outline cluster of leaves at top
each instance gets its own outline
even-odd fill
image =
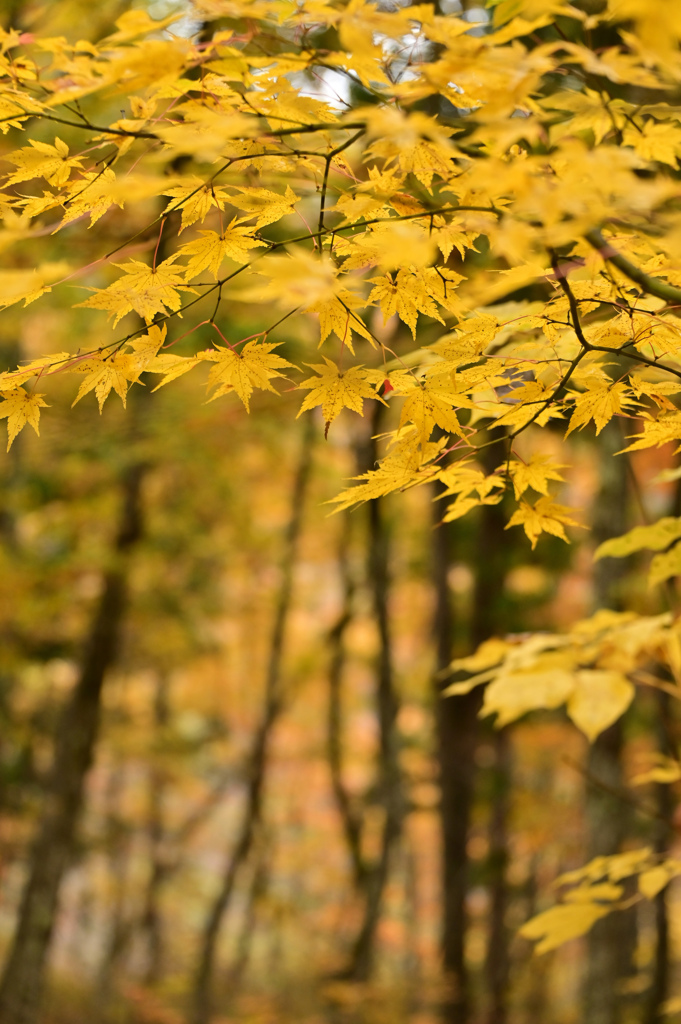
[[[107,313],[115,328],[131,312],[145,324],[90,351],[50,353],[0,377],[9,444],[27,422],[36,428],[46,401],[38,386],[54,374],[83,374],[75,402],[93,390],[101,408],[112,389],[124,400],[130,386],[152,380],[158,388],[207,362],[211,398],[235,393],[247,408],[255,388],[272,391],[278,378],[306,392],[300,412],[320,406],[327,429],[344,407],[362,415],[365,400],[399,403],[400,417],[379,465],[336,499],[338,508],[435,480],[445,485],[449,521],[508,492],[518,504],[507,525],[522,525],[534,546],[542,531],[563,538],[575,519],[551,494],[563,468],[541,455],[524,462],[513,442],[527,427],[565,418],[568,432],[592,425],[598,434],[613,416],[640,418],[626,451],[681,440],[681,415],[673,399],[681,390],[681,195],[677,159],[681,152],[681,111],[663,99],[681,83],[681,7],[666,0],[608,0],[597,14],[557,0],[504,0],[490,4],[490,21],[473,31],[465,15],[441,15],[431,4],[381,5],[359,0],[197,0],[195,14],[204,27],[194,40],[173,34],[172,18],[156,23],[140,10],[119,19],[115,33],[97,43],[5,33],[0,36],[0,126],[8,137],[0,204],[7,240],[37,237],[159,198],[159,214],[147,226],[87,269],[46,262],[33,269],[0,269],[0,303],[32,302],[78,273],[112,275],[79,306]],[[478,655],[466,686],[489,683],[485,708],[508,722],[530,708],[566,704],[573,719],[592,739],[626,708],[633,694],[631,678],[655,659],[680,681],[679,638],[674,621],[596,620],[560,642],[500,643]],[[580,898],[528,930],[548,948],[588,927],[619,894],[605,862],[581,881]],[[323,357],[304,378],[268,337],[289,316],[318,317]],[[666,520],[601,552],[612,556],[645,547],[660,551],[652,572],[658,581],[681,571],[679,520]],[[232,304],[246,301],[277,307],[276,321],[256,337],[228,340],[223,329]],[[420,317],[433,343],[400,357],[389,348],[374,312],[404,321],[417,344]],[[182,340],[207,323],[222,341],[197,354],[181,355]],[[626,863],[652,893],[649,871],[676,872],[675,863],[652,864],[648,854]],[[475,459],[481,445],[497,446],[500,466],[490,474]],[[73,142],[30,138],[52,125]],[[128,112],[111,123],[101,111],[125,102]],[[270,227],[284,219],[295,227],[272,238]]]

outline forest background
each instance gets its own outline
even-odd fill
[[[680,338],[680,10],[665,0],[406,4],[239,0],[155,3],[7,0],[1,7],[0,417],[8,421],[8,452],[0,465],[0,932],[2,1024],[278,1022],[473,1024],[661,1022],[681,1012],[678,828],[678,575],[681,571]],[[208,402],[196,381],[208,361]]]

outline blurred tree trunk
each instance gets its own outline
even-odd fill
[[[508,901],[506,873],[509,858],[508,845],[508,820],[511,777],[511,747],[509,729],[497,730],[488,720],[482,727],[490,738],[494,751],[494,762],[488,771],[490,776],[491,800],[488,834],[489,850],[486,867],[486,879],[489,891],[490,907],[485,965],[485,986],[487,994],[487,1024],[506,1024],[509,968],[509,935],[505,920]],[[473,606],[470,632],[472,650],[491,637],[505,634],[510,630],[509,605],[504,583],[510,564],[514,541],[504,529],[508,520],[502,503],[480,506],[473,569],[474,577]],[[480,451],[480,463],[488,475],[496,469],[497,457],[493,447],[486,447]]]
[[[663,1024],[669,1018],[661,1009],[669,994],[670,970],[670,938],[668,896],[668,885],[654,899],[655,945],[651,986],[647,994],[643,1024]],[[670,785],[657,783],[655,787],[655,803],[658,819],[655,823],[654,849],[660,856],[668,853],[673,834],[674,797]],[[677,757],[677,746],[673,733],[673,708],[670,694],[656,689],[656,728],[659,752],[670,757]]]
[[[483,694],[478,687],[468,694],[442,699],[440,693],[452,680],[447,670],[451,661],[454,624],[448,582],[455,528],[453,524],[440,524],[444,503],[435,503],[436,528],[433,535],[433,576],[436,596],[435,629],[437,663],[436,716],[441,793],[441,823],[443,842],[443,916],[442,955],[447,987],[441,1011],[444,1024],[467,1024],[472,1018],[468,971],[465,956],[465,937],[468,924],[465,903],[469,885],[468,840],[477,774],[475,756],[482,729],[478,717]],[[491,736],[496,755],[492,781],[493,799],[490,814],[490,851],[487,868],[490,891],[490,915],[485,969],[489,1024],[505,1024],[508,977],[508,937],[505,921],[507,894],[505,874],[508,857],[507,826],[510,754],[508,736],[502,732]],[[504,530],[506,521],[500,505],[483,505],[478,511],[478,528],[471,564],[474,579],[469,637],[472,650],[490,636],[508,631],[508,617],[503,585],[509,560],[510,541]],[[494,464],[487,465],[489,449],[482,449],[481,460],[486,471],[490,471]],[[443,494],[444,486],[438,483],[435,488],[436,498]]]
[[[506,879],[506,872],[509,860],[508,836],[508,820],[511,785],[512,754],[509,730],[504,728],[495,732],[494,743],[495,760],[492,769],[492,802],[490,814],[488,865],[487,869],[490,892],[490,912],[488,942],[486,954],[485,968],[489,1007],[488,1014],[488,1024],[506,1024],[508,1016],[509,950],[509,934],[506,922],[506,912],[508,904],[508,887]]]
[[[262,818],[262,803],[272,731],[283,707],[281,675],[286,627],[291,605],[293,578],[303,518],[304,503],[311,469],[314,419],[308,415],[305,420],[302,448],[293,485],[290,516],[285,536],[281,568],[282,572],[270,644],[265,691],[265,705],[262,718],[255,737],[250,757],[244,813],[233,850],[227,862],[218,893],[206,917],[200,940],[199,953],[190,996],[189,1021],[193,1024],[208,1024],[212,1014],[212,991],[220,931],[231,902],[238,874],[251,852]]]
[[[329,697],[327,721],[327,750],[333,794],[338,808],[352,869],[355,888],[361,891],[364,883],[366,871],[361,845],[362,831],[362,815],[344,781],[343,748],[343,717],[342,684],[346,658],[345,633],[353,618],[353,603],[355,584],[349,564],[349,548],[352,514],[345,511],[338,553],[338,563],[342,592],[342,602],[338,619],[329,633],[330,658],[329,671]]]
[[[601,734],[589,749],[587,766],[586,817],[588,859],[617,853],[631,830],[631,806],[614,795],[624,787],[622,760],[624,740],[623,723],[621,719]],[[636,942],[636,921],[634,909],[610,915],[597,923],[589,934],[583,1012],[583,1024],[618,1024],[622,1020],[623,1002],[617,987],[631,970],[631,960]],[[593,507],[592,537],[595,545],[622,534],[629,528],[627,472],[626,457],[614,458],[622,446],[622,433],[617,423],[613,421],[602,430],[600,437],[600,488]],[[619,610],[623,605],[622,584],[629,567],[625,559],[609,558],[594,563],[594,606]]]
[[[97,989],[103,1009],[109,1005],[114,989],[114,977],[116,965],[124,947],[127,932],[126,907],[130,871],[131,835],[123,820],[122,807],[125,795],[125,761],[112,767],[104,799],[108,806],[105,837],[105,846],[109,863],[108,870],[113,886],[112,902],[107,940],[98,972]]]
[[[28,867],[28,875],[19,912],[17,925],[0,985],[0,1020],[5,1024],[36,1024],[43,989],[46,961],[56,919],[60,886],[73,854],[86,777],[93,758],[100,720],[102,687],[107,673],[116,659],[126,601],[127,565],[129,553],[141,534],[141,486],[145,466],[137,463],[129,469],[122,483],[123,507],[111,566],[105,574],[103,588],[93,618],[81,663],[79,676],[62,712],[56,735],[53,767],[47,783],[45,801]]]
[[[160,907],[160,896],[169,865],[165,853],[166,831],[164,823],[164,801],[168,783],[168,771],[152,759],[149,776],[149,814],[147,830],[150,853],[150,867],[144,899],[141,927],[146,940],[144,980],[147,985],[154,985],[160,980],[164,953],[163,923]],[[169,719],[169,685],[167,675],[161,671],[157,676],[154,700],[154,728],[157,739],[161,737],[167,728]]]
[[[376,933],[381,914],[384,894],[390,872],[394,849],[401,831],[403,812],[402,788],[396,724],[398,700],[394,682],[392,644],[389,615],[390,578],[389,563],[389,531],[385,520],[383,499],[373,499],[367,503],[369,517],[367,572],[379,642],[376,699],[379,733],[378,802],[384,813],[384,819],[379,856],[373,865],[365,865],[363,883],[365,900],[364,917],[354,945],[346,977],[356,981],[366,981],[371,974],[374,962]],[[369,437],[358,459],[360,473],[374,468],[377,460],[376,435],[379,430],[383,406],[375,402],[369,426]]]
[[[435,598],[434,630],[436,649],[436,676],[435,713],[437,736],[437,754],[441,795],[440,814],[442,841],[442,927],[441,946],[446,988],[441,1007],[443,1024],[468,1024],[470,1008],[469,980],[465,956],[465,940],[467,925],[465,902],[468,885],[468,865],[467,844],[476,775],[475,756],[479,728],[478,715],[481,699],[479,688],[456,698],[441,698],[441,692],[452,680],[447,670],[452,659],[453,619],[448,580],[452,559],[453,528],[451,524],[440,524],[443,503],[436,501],[432,551]],[[434,496],[440,497],[446,488],[437,481]]]

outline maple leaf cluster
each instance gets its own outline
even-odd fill
[[[0,374],[0,418],[7,419],[8,447],[27,423],[37,431],[52,375],[81,375],[74,404],[93,392],[101,411],[112,390],[125,402],[131,387],[167,385],[205,365],[209,400],[236,395],[248,411],[257,391],[275,392],[277,380],[302,393],[299,415],[320,408],[326,434],[344,409],[361,416],[371,401],[395,408],[380,461],[334,499],[337,509],[437,480],[446,522],[503,499],[510,508],[508,527],[522,526],[533,547],[543,533],[566,540],[580,517],[560,500],[566,466],[524,447],[520,436],[547,426],[598,433],[615,418],[625,426],[625,452],[681,442],[681,218],[679,175],[681,112],[665,100],[681,83],[681,7],[666,0],[608,0],[594,13],[557,0],[499,0],[473,30],[465,13],[444,15],[427,3],[385,9],[369,1],[195,0],[194,13],[205,28],[194,40],[173,32],[174,15],[156,22],[142,9],[124,13],[109,37],[86,43],[0,31],[0,88],[2,257],[0,307],[88,290],[77,304],[100,338],[106,312],[113,331],[110,341],[46,355]],[[626,709],[633,693],[631,676],[655,648],[671,651],[670,624],[636,619],[550,641],[486,648],[455,668],[473,673],[463,686],[486,685],[484,709],[507,723],[532,708],[563,705],[590,740]],[[525,931],[547,949],[590,926],[613,897],[623,867],[603,866],[583,879],[589,897],[540,916]],[[652,550],[651,583],[681,574],[681,526],[673,516],[603,545],[598,558]],[[136,227],[112,249],[79,266],[79,239],[125,213]],[[73,262],[12,263],[11,245],[66,233]],[[229,313],[239,303],[255,304],[264,325],[259,334],[236,338]],[[290,339],[309,337],[302,320],[315,323],[322,355],[288,359]],[[642,891],[650,893],[678,867],[640,859]],[[216,343],[197,351],[194,333],[205,326]],[[626,646],[627,663],[617,662],[615,640]],[[499,454],[495,466],[481,456],[484,448]],[[123,116],[109,120],[112,100]]]

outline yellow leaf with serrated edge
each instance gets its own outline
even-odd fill
[[[626,557],[635,552],[646,549],[658,551],[669,546],[673,542],[681,538],[681,517],[665,517],[650,525],[636,527],[621,536],[607,540],[598,547],[593,555],[595,560],[607,557]]]
[[[224,188],[205,182],[197,176],[192,176],[183,184],[164,189],[162,194],[172,198],[164,212],[166,214],[171,210],[181,209],[181,223],[179,233],[198,221],[202,222],[212,209],[223,210],[230,197]]]
[[[47,406],[43,395],[37,394],[30,394],[21,387],[15,390],[3,393],[4,400],[0,404],[0,418],[7,418],[8,439],[7,450],[8,452],[16,436],[27,423],[31,425],[37,434],[39,434],[40,409]]]
[[[39,377],[50,373],[61,372],[71,359],[70,353],[64,352],[59,352],[40,357],[21,366],[17,370],[0,373],[0,392],[13,390],[35,376]]]
[[[564,478],[559,471],[563,466],[559,464],[551,463],[548,456],[536,454],[531,457],[530,463],[514,462],[509,465],[508,470],[513,482],[515,496],[518,500],[529,487],[543,495],[548,495],[547,481],[563,481]]]
[[[416,325],[419,312],[443,322],[433,298],[426,288],[420,275],[403,270],[399,270],[394,280],[390,275],[369,279],[374,285],[368,299],[368,303],[377,303],[382,311],[384,323],[395,313],[408,325],[414,338],[416,337]]]
[[[681,439],[681,412],[667,412],[661,414],[655,419],[647,413],[641,413],[644,422],[643,433],[627,438],[633,442],[621,451],[622,453],[654,447],[660,447],[670,441]]]
[[[179,254],[174,254],[155,268],[136,260],[124,265],[117,264],[124,272],[124,276],[105,289],[97,291],[89,298],[77,306],[109,311],[109,319],[114,316],[114,327],[127,312],[135,311],[149,323],[157,313],[165,314],[169,309],[175,312],[179,311],[181,306],[180,291],[192,291],[183,286],[183,269],[171,266]]]
[[[72,408],[88,393],[94,389],[101,415],[105,401],[112,389],[118,394],[125,406],[129,382],[127,357],[120,352],[106,360],[100,357],[94,357],[78,364],[77,371],[87,373],[72,404]]]
[[[287,215],[295,213],[294,204],[300,199],[288,185],[283,196],[268,189],[238,186],[233,186],[238,189],[239,195],[229,195],[229,203],[249,215],[249,219],[257,215],[255,230],[275,222]]]
[[[83,373],[87,374],[71,406],[74,407],[85,395],[94,390],[101,414],[104,404],[112,389],[118,394],[125,406],[129,386],[134,383],[138,383],[140,374],[150,367],[166,337],[166,326],[151,325],[147,334],[129,343],[130,351],[120,351],[106,357],[98,356],[75,360],[65,368],[68,372]]]
[[[432,460],[436,458],[444,446],[445,439],[423,443],[419,433],[412,427],[398,429],[393,435],[390,450],[377,469],[369,471],[355,479],[363,481],[345,490],[330,501],[337,506],[334,512],[340,511],[362,502],[413,486],[421,482],[425,478],[421,474],[427,474],[428,479],[432,479]]]
[[[54,186],[62,186],[67,182],[74,167],[79,167],[82,163],[82,158],[68,156],[69,148],[63,141],[56,137],[54,146],[34,140],[29,140],[31,145],[5,155],[2,159],[14,165],[18,169],[7,177],[4,185],[9,186],[41,177]]]
[[[318,375],[300,383],[298,389],[311,389],[310,394],[305,397],[298,414],[317,406],[321,405],[327,433],[330,424],[344,407],[363,415],[363,401],[366,397],[383,401],[377,393],[377,387],[384,378],[383,374],[360,366],[356,366],[344,371],[339,370],[338,366],[325,357],[325,364],[314,364],[310,366]]]
[[[211,356],[204,351],[194,356],[185,357],[171,353],[162,353],[156,356],[146,367],[146,372],[163,374],[163,380],[151,390],[155,391],[163,386],[190,371],[202,362],[210,360]]]
[[[210,230],[200,231],[200,238],[182,245],[178,251],[178,256],[191,256],[185,271],[186,280],[190,280],[208,268],[217,280],[219,269],[224,259],[228,258],[242,265],[249,261],[249,252],[252,248],[265,246],[266,242],[252,237],[249,233],[251,229],[239,225],[235,218],[221,234]]]
[[[442,338],[430,348],[447,360],[463,360],[471,359],[482,354],[490,342],[494,339],[500,328],[496,317],[486,314],[479,314],[458,323],[454,333]]]
[[[532,918],[519,929],[519,934],[528,939],[537,940],[536,953],[541,954],[557,948],[570,940],[583,936],[589,931],[596,921],[610,913],[611,907],[593,903],[576,903],[556,906]]]
[[[372,347],[376,348],[376,343],[361,318],[352,309],[358,304],[355,296],[344,290],[340,294],[324,301],[316,303],[308,307],[305,312],[318,314],[320,326],[320,346],[333,331],[354,355],[354,349],[352,339],[353,332],[369,341]]]
[[[459,423],[453,404],[465,407],[467,403],[464,396],[458,391],[451,374],[444,374],[438,378],[420,379],[405,375],[395,387],[396,394],[404,396],[405,400],[400,417],[400,427],[410,422],[416,426],[423,441],[427,440],[436,425],[447,431],[463,436],[463,431]]]
[[[270,301],[274,299],[284,308],[289,310],[298,306],[310,307],[315,304],[327,302],[339,293],[338,271],[332,260],[325,254],[317,256],[298,247],[284,255],[269,255],[257,273],[270,279],[267,284],[255,285],[248,289],[240,289],[239,298],[245,301]]]
[[[517,525],[522,525],[534,549],[541,533],[545,532],[558,537],[567,542],[567,538],[564,530],[564,525],[581,526],[570,514],[571,510],[561,505],[552,502],[550,496],[544,496],[533,506],[522,500],[519,508],[514,513],[504,529]]]
[[[566,437],[575,429],[582,428],[593,419],[596,426],[597,435],[616,413],[622,412],[625,407],[637,403],[631,394],[631,390],[625,383],[613,383],[595,378],[588,381],[587,391],[580,393],[571,393],[574,400],[574,407],[566,433]]]
[[[567,703],[568,715],[587,737],[592,742],[624,713],[629,706],[634,696],[634,686],[619,672],[613,671],[584,669],[576,673],[576,686]]]
[[[270,383],[271,378],[283,377],[282,369],[289,368],[294,365],[272,351],[281,343],[261,343],[253,341],[246,343],[241,352],[232,349],[219,347],[215,349],[214,364],[211,368],[207,384],[208,390],[216,389],[210,401],[234,390],[249,412],[250,397],[255,388],[271,391],[276,391]]]

